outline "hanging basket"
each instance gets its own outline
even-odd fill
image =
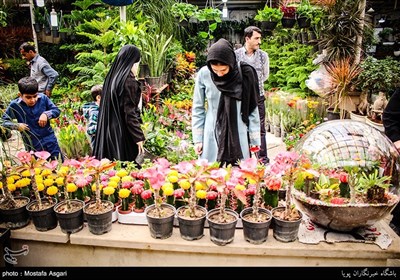
[[[113,6],[125,6],[133,4],[134,0],[101,0],[105,3]]]

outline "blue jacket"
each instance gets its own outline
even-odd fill
[[[39,92],[37,103],[32,107],[30,107],[19,97],[13,100],[7,108],[2,118],[4,121],[3,125],[8,128],[18,130],[18,123],[24,123],[28,125],[30,130],[21,133],[26,149],[31,150],[40,151],[45,150],[52,154],[52,158],[57,158],[60,150],[54,131],[50,124],[50,119],[57,118],[60,114],[60,109],[45,95]],[[44,127],[40,127],[38,123],[39,118],[42,113],[46,114],[48,118],[48,122]]]

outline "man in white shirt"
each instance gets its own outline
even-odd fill
[[[261,127],[260,129],[261,143],[260,150],[258,156],[260,162],[265,164],[269,162],[269,159],[267,155],[266,132],[265,125],[265,106],[264,83],[268,78],[269,74],[269,59],[268,54],[260,49],[261,39],[262,35],[261,31],[258,27],[254,26],[248,26],[244,31],[244,36],[245,42],[243,47],[239,48],[235,51],[236,56],[238,61],[242,61],[246,62],[255,68],[258,76],[260,93],[260,97],[258,102],[258,106],[260,118],[260,123]]]

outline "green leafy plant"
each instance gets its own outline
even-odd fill
[[[189,20],[189,18],[194,16],[196,13],[199,7],[192,4],[181,2],[176,2],[178,3],[174,3],[171,8],[171,12],[174,17],[178,18],[180,22],[185,20]]]
[[[283,12],[279,9],[270,7],[266,4],[263,10],[258,10],[256,16],[255,14],[254,20],[262,22],[263,21],[280,21],[283,16]]]

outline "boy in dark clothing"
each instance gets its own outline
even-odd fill
[[[7,108],[2,118],[4,127],[20,131],[21,133],[24,144],[27,151],[48,151],[51,155],[51,159],[59,159],[63,160],[63,158],[57,139],[49,121],[52,118],[57,118],[60,114],[59,108],[44,94],[38,92],[38,83],[33,77],[26,77],[18,80],[19,97],[13,100]],[[17,122],[13,121],[15,118]]]
[[[102,85],[96,85],[91,88],[91,94],[94,101],[83,105],[83,114],[87,121],[87,129],[86,131],[91,141],[91,147],[93,148],[94,147],[96,128],[97,130],[97,121],[98,117],[99,107],[102,91]]]

